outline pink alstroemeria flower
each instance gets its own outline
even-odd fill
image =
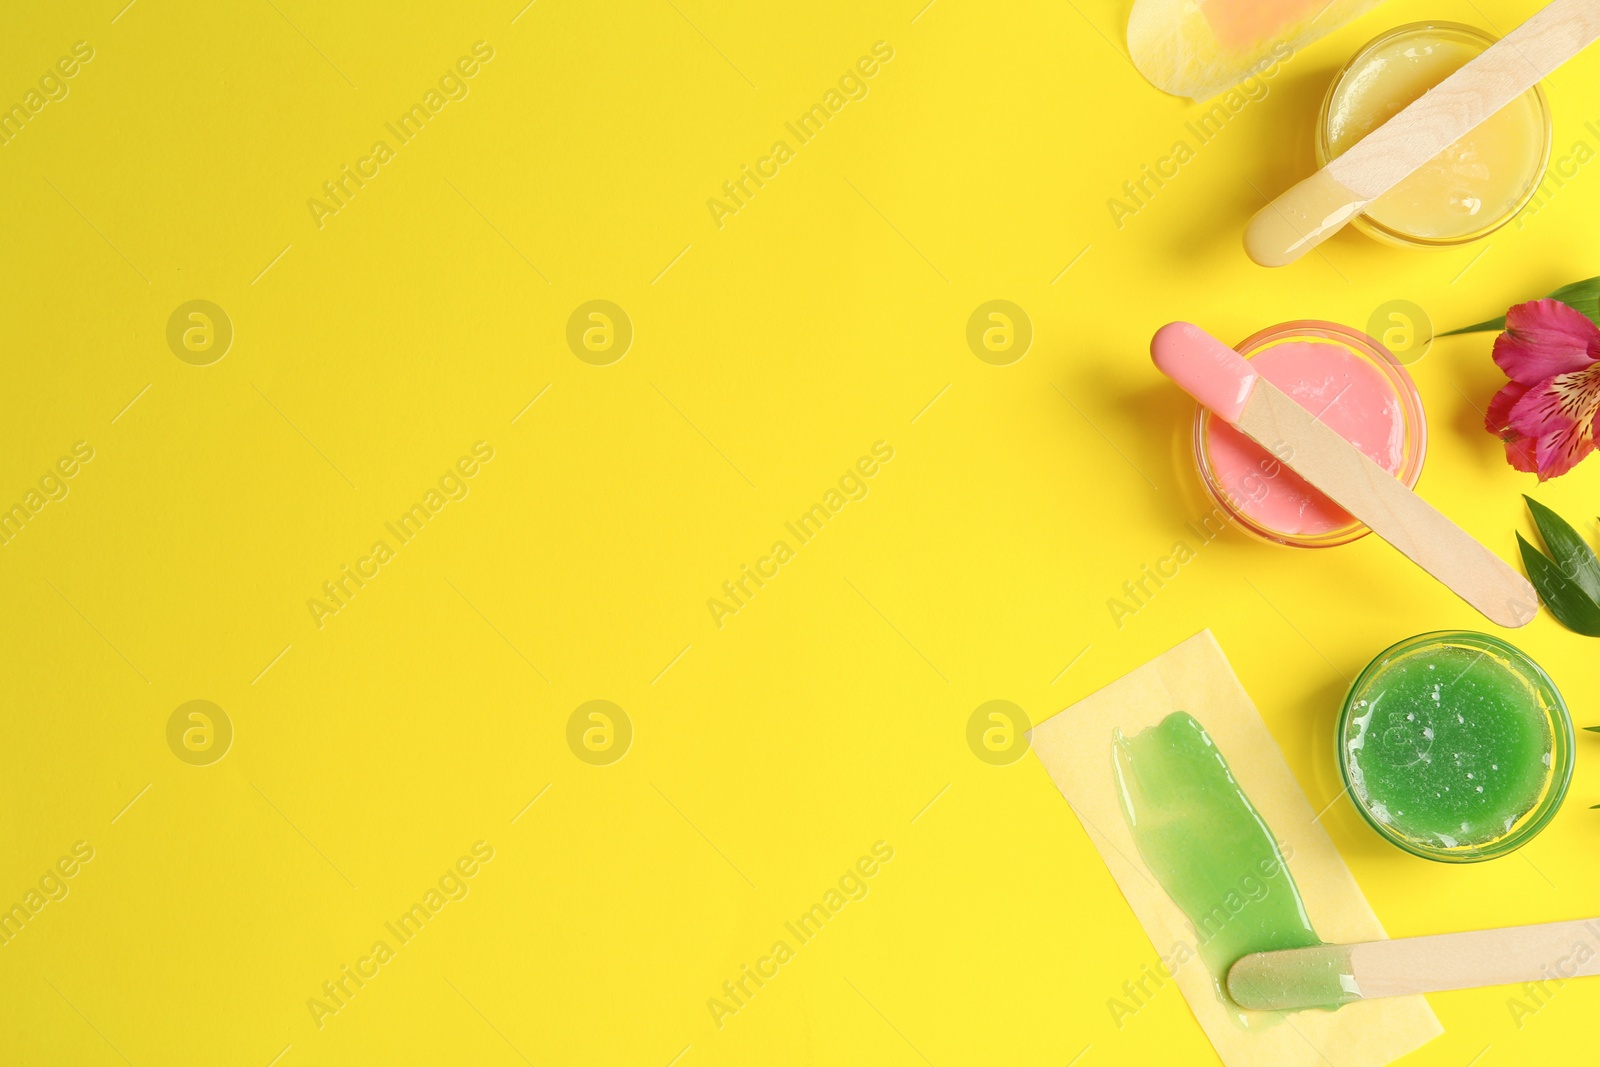
[[[1492,359],[1511,379],[1490,402],[1485,427],[1504,441],[1508,463],[1520,471],[1537,473],[1540,482],[1565,473],[1596,448],[1596,415],[1600,408],[1600,328],[1586,316],[1558,300],[1542,299],[1514,306],[1507,311],[1505,331],[1495,340]]]

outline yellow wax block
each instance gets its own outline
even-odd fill
[[[1152,84],[1166,92],[1199,100],[1211,97],[1278,62],[1375,6],[1381,0],[1334,0],[1333,4],[1310,0],[1146,0],[1135,0],[1128,22],[1127,44],[1135,66]]]

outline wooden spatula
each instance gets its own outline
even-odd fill
[[[1228,994],[1242,1007],[1253,1010],[1290,1010],[1335,1006],[1357,1000],[1600,974],[1600,918],[1342,945],[1332,945],[1250,954],[1233,963],[1227,977]]]
[[[1556,0],[1420,97],[1323,168],[1277,197],[1250,220],[1243,239],[1248,256],[1260,265],[1274,267],[1290,263],[1332,235],[1379,197],[1600,37],[1600,4],[1592,0]]]
[[[1150,342],[1156,366],[1213,413],[1277,455],[1294,471],[1494,622],[1504,627],[1520,627],[1534,619],[1539,600],[1529,581],[1282,391],[1258,375],[1243,356],[1195,325],[1176,321],[1161,328]]]

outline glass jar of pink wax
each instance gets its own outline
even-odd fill
[[[1302,319],[1259,331],[1235,347],[1259,373],[1409,487],[1416,486],[1426,453],[1426,424],[1420,396],[1406,369],[1378,342],[1356,330],[1329,322]],[[1315,489],[1285,464],[1290,455],[1274,455],[1204,408],[1197,409],[1193,435],[1194,460],[1203,486],[1218,509],[1240,528],[1263,541],[1297,547],[1328,547],[1349,543],[1370,532],[1367,527]]]

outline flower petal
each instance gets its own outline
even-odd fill
[[[1534,385],[1554,375],[1580,371],[1592,365],[1597,357],[1591,353],[1591,345],[1600,340],[1600,327],[1581,313],[1557,300],[1543,299],[1513,306],[1506,314],[1507,329],[1494,341],[1493,359],[1513,381]]]
[[[1512,408],[1526,394],[1530,387],[1517,382],[1509,382],[1495,394],[1489,405],[1485,420],[1485,428],[1491,433],[1503,439],[1509,435],[1518,436],[1515,432],[1510,430],[1510,416]]]
[[[1536,439],[1519,436],[1513,432],[1513,436],[1504,441],[1507,462],[1521,472],[1533,473],[1537,472]]]
[[[1553,433],[1576,430],[1581,438],[1590,438],[1595,415],[1600,409],[1600,364],[1583,371],[1556,375],[1527,390],[1512,406],[1506,425],[1520,434],[1531,437],[1542,437]]]
[[[1541,482],[1568,472],[1581,460],[1596,448],[1586,425],[1562,429],[1538,438],[1536,446],[1537,473]]]

